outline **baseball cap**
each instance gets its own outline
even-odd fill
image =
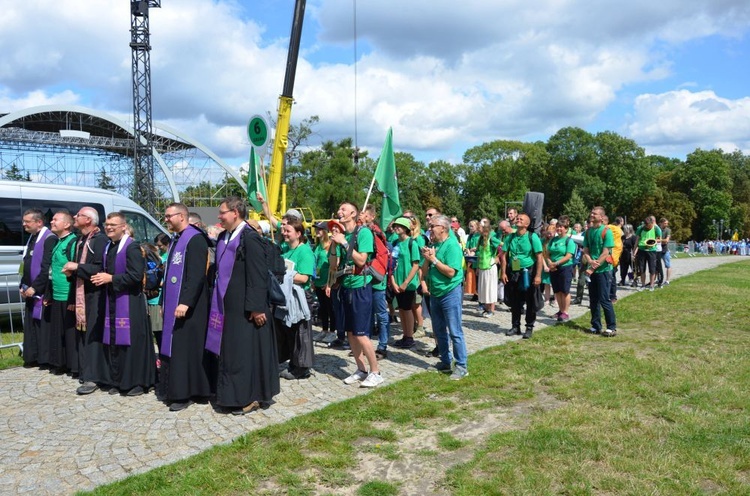
[[[296,218],[297,219],[302,220],[302,214],[299,210],[295,209],[288,209],[284,216]]]

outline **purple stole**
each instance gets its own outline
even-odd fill
[[[127,291],[115,293],[115,345],[130,346],[129,295]],[[122,274],[126,272],[127,254],[126,256],[127,247],[134,241],[129,237],[125,237],[118,246],[118,251],[115,258],[115,267],[114,274]],[[113,287],[110,283],[107,288],[107,296],[105,302],[105,314],[103,340],[103,344],[110,345],[111,324],[110,319],[110,302],[109,293],[113,291]],[[104,254],[103,265],[105,272],[107,268],[107,253],[113,242],[109,242],[105,248]]]
[[[216,245],[216,281],[212,296],[206,343],[204,348],[219,356],[221,347],[221,341],[224,325],[224,299],[232,273],[241,236],[246,223],[242,222],[231,235],[225,232],[228,243],[221,240]]]
[[[161,354],[171,358],[172,335],[175,322],[175,312],[176,308],[179,304],[179,297],[182,285],[182,281],[184,273],[184,264],[186,248],[188,243],[193,236],[200,234],[200,231],[193,226],[189,225],[180,235],[176,242],[174,240],[170,246],[170,257],[164,274],[163,291],[163,326]]]
[[[44,226],[40,232],[39,232],[33,248],[30,271],[30,284],[40,275],[42,262],[44,253],[44,241],[53,233]],[[32,312],[32,318],[36,320],[41,320],[42,314],[42,295],[36,295],[33,297],[35,301]]]

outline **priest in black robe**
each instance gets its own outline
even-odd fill
[[[269,272],[263,240],[258,232],[245,223],[247,209],[243,200],[235,196],[230,196],[219,206],[219,219],[225,231],[218,241],[216,248],[216,270],[217,276],[212,302],[206,348],[219,355],[216,388],[216,403],[219,407],[236,415],[243,415],[267,406],[280,391],[277,346],[267,294]]]
[[[166,207],[164,219],[167,225],[175,235],[169,249],[162,289],[162,304],[164,320],[160,353],[161,366],[158,387],[159,397],[169,405],[171,411],[180,411],[190,406],[194,400],[206,400],[212,394],[209,376],[212,360],[210,354],[204,350],[209,307],[209,293],[206,274],[208,263],[209,242],[206,234],[188,223],[188,208],[180,203],[172,203]]]
[[[109,240],[100,230],[98,212],[93,207],[82,207],[74,217],[75,225],[80,234],[76,246],[76,261],[67,263],[63,268],[64,273],[76,276],[74,290],[76,326],[78,333],[78,356],[80,364],[79,380],[83,383],[77,390],[77,394],[90,394],[97,390],[99,386],[112,384],[108,354],[106,354],[102,343],[104,319],[105,287],[92,284],[91,277],[102,271],[104,250]]]
[[[156,362],[146,299],[143,293],[143,278],[146,266],[145,259],[138,243],[132,240],[127,233],[128,225],[124,214],[116,211],[108,215],[104,225],[106,234],[110,241],[105,250],[104,271],[91,277],[91,281],[96,285],[106,287],[105,318],[103,341],[109,356],[111,375],[110,394],[123,393],[129,396],[138,396],[151,389],[156,382]]]
[[[23,343],[23,357],[24,365],[31,366],[48,364],[49,352],[48,325],[43,325],[43,317],[44,309],[42,301],[48,283],[52,249],[58,240],[44,224],[44,219],[42,211],[38,209],[29,209],[24,212],[22,222],[24,230],[30,235],[25,247],[23,257],[23,266],[20,289],[21,295],[25,302],[24,336]]]

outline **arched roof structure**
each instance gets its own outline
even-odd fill
[[[88,150],[103,150],[107,152],[129,157],[133,156],[133,127],[126,122],[107,113],[77,105],[49,105],[29,108],[0,115],[0,141],[32,144],[82,152]],[[179,193],[172,173],[162,155],[190,149],[197,149],[209,157],[244,188],[244,183],[236,170],[230,167],[210,149],[200,142],[169,126],[154,123],[155,132],[152,137],[154,148],[153,154],[168,183],[174,201],[180,201]],[[176,137],[170,139],[157,131],[163,131]]]

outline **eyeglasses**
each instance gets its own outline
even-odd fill
[[[106,223],[105,222],[104,227],[118,227],[126,224],[124,223]]]
[[[73,216],[74,217],[85,217],[90,219],[91,217],[85,214],[79,213],[78,213]]]
[[[178,213],[169,214],[165,214],[164,217],[166,220],[170,220],[173,217],[177,215],[182,215],[182,212],[176,212]]]
[[[233,210],[219,210],[219,214],[222,215],[235,211]]]

